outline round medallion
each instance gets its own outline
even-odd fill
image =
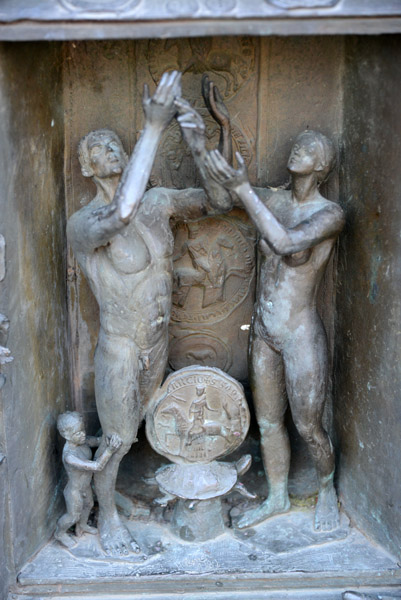
[[[254,267],[254,250],[253,246],[234,223],[223,218],[217,219],[210,218],[195,222],[178,224],[175,234],[175,247],[173,303],[171,318],[173,322],[210,324],[224,319],[242,303],[248,295]]]
[[[169,362],[171,367],[176,370],[196,364],[204,366],[217,367],[226,372],[229,370],[232,364],[232,358],[230,349],[224,341],[215,337],[209,333],[203,333],[199,332],[174,338],[169,349]]]
[[[175,463],[209,463],[234,451],[245,439],[250,423],[249,411],[242,386],[234,379],[218,369],[214,368],[196,366],[182,369],[171,374],[160,389],[160,393],[151,401],[146,417],[146,433],[151,446],[159,453]]]

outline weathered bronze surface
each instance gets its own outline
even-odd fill
[[[259,232],[260,266],[257,297],[253,321],[250,357],[250,379],[261,436],[262,453],[269,484],[269,497],[261,506],[245,515],[239,522],[239,527],[248,527],[276,514],[289,510],[288,477],[290,462],[290,447],[284,423],[285,411],[289,402],[293,419],[315,462],[319,480],[319,493],[315,517],[315,529],[324,531],[334,529],[340,524],[334,481],[334,453],[332,444],[322,424],[323,411],[327,393],[328,371],[327,343],[326,334],[316,307],[317,294],[325,269],[333,250],[336,239],[344,225],[344,215],[340,205],[321,197],[318,187],[328,176],[335,164],[335,148],[325,135],[307,130],[296,139],[288,161],[288,169],[292,177],[292,191],[257,190],[261,200],[250,185],[243,160],[238,153],[239,170],[232,169],[218,151],[211,152],[206,160],[206,167],[210,176],[240,197]]]
[[[255,35],[275,35],[371,33],[378,33],[400,31],[401,11],[398,1],[393,0],[370,1],[364,0],[254,0],[250,2],[246,0],[180,0],[43,0],[37,3],[27,0],[3,0],[0,12],[0,39],[45,39],[138,38],[150,37],[168,38],[207,35],[242,35],[251,33]]]
[[[220,499],[231,492],[236,491],[248,498],[256,498],[237,479],[251,467],[251,455],[244,456],[235,463],[219,462],[215,460],[233,452],[244,440],[249,428],[250,417],[242,385],[220,370],[197,366],[182,369],[170,375],[149,405],[146,421],[146,431],[148,439],[155,450],[177,464],[164,466],[157,470],[155,477],[157,484],[164,495],[154,501],[164,507],[170,501],[177,500],[172,517],[172,530],[177,536],[186,541],[198,542],[212,539],[224,533],[225,527]]]
[[[340,497],[344,505],[353,507],[352,514],[358,526],[396,555],[400,555],[401,530],[399,484],[392,472],[401,455],[401,437],[399,431],[401,420],[399,393],[401,386],[401,347],[400,343],[401,301],[401,273],[399,263],[401,253],[400,218],[398,198],[399,182],[398,158],[401,138],[401,113],[397,109],[399,90],[392,82],[401,82],[401,45],[399,36],[387,36],[383,42],[368,38],[349,38],[345,45],[347,72],[344,84],[344,125],[340,191],[347,217],[346,227],[340,239],[338,278],[336,343],[335,418],[337,437]],[[367,102],[355,101],[364,97]]]
[[[11,355],[11,351],[4,345],[7,343],[9,327],[9,319],[4,315],[0,313],[0,366],[8,363],[12,361],[13,357]]]
[[[91,460],[92,456],[91,448],[98,448],[101,442],[101,438],[86,436],[82,415],[76,412],[69,412],[60,414],[57,421],[58,431],[66,441],[63,450],[63,463],[69,479],[64,491],[67,512],[58,520],[54,538],[69,549],[77,542],[66,532],[75,525],[75,536],[80,537],[83,533],[96,534],[98,530],[88,524],[88,518],[94,504],[91,483],[93,474],[102,470],[115,452],[120,448],[122,441],[116,433],[105,439],[105,449],[95,460]]]
[[[170,218],[188,219],[230,210],[232,202],[227,192],[212,182],[203,180],[211,205],[202,190],[188,189],[181,191],[155,188],[147,193],[141,203],[161,135],[177,111],[175,100],[181,97],[180,73],[163,74],[153,98],[145,85],[143,103],[146,120],[144,129],[128,164],[121,142],[113,131],[101,130],[89,133],[79,143],[79,157],[83,176],[94,178],[98,193],[93,201],[70,218],[67,227],[68,240],[99,304],[100,330],[95,353],[95,388],[96,404],[104,439],[118,431],[123,444],[102,471],[95,475],[95,487],[99,504],[99,529],[104,549],[111,553],[128,553],[132,544],[127,530],[120,522],[114,500],[114,488],[120,461],[135,440],[139,424],[144,415],[147,403],[159,386],[164,375],[168,351],[168,326],[171,308],[173,238],[170,227]],[[197,162],[202,166],[205,153],[204,126],[201,118],[193,109],[188,122],[187,107],[181,104],[179,121],[181,128]],[[105,449],[102,441],[99,452]],[[213,83],[208,86],[213,93]]]
[[[196,222],[176,224],[175,230],[173,306],[170,327],[169,364],[175,370],[194,364],[218,367],[238,379],[245,380],[248,374],[247,353],[250,318],[254,298],[255,268],[254,249],[255,233],[252,224],[243,217],[242,211],[237,209],[225,217],[215,217]]]
[[[380,595],[380,596],[350,591],[346,591],[342,596],[343,600],[397,600],[395,596],[385,595]]]
[[[158,392],[149,409],[146,420],[147,436],[152,446],[157,452],[178,463],[208,463],[233,452],[244,440],[248,430],[250,417],[242,386],[230,377],[216,369],[196,366],[184,368],[170,375]]]
[[[91,199],[92,191],[78,172],[76,144],[82,133],[100,127],[117,130],[126,147],[131,150],[141,126],[139,92],[143,80],[149,80],[148,42],[75,43],[69,44],[3,44],[0,49],[2,116],[2,149],[0,153],[1,232],[7,240],[7,271],[0,287],[0,310],[11,319],[8,346],[16,360],[2,368],[8,379],[0,394],[0,514],[0,588],[6,595],[10,581],[16,596],[111,595],[175,597],[177,586],[191,594],[203,594],[274,598],[285,593],[290,598],[339,600],[343,591],[357,588],[362,595],[400,597],[398,564],[352,529],[351,538],[332,541],[341,529],[325,534],[312,532],[312,513],[301,511],[275,517],[258,526],[256,536],[242,537],[240,554],[233,540],[224,537],[224,552],[216,539],[205,550],[185,542],[146,562],[105,559],[94,535],[82,536],[72,554],[57,543],[46,546],[22,571],[16,586],[17,573],[50,534],[63,509],[59,479],[61,453],[55,451],[55,417],[67,408],[82,408],[91,431],[95,431],[91,358],[98,329],[96,307],[77,267],[69,258],[71,348],[66,352],[64,196],[67,216]],[[285,183],[285,160],[296,132],[309,127],[330,135],[340,150],[340,197],[347,214],[347,229],[341,237],[339,279],[336,285],[336,268],[326,274],[320,306],[332,341],[332,294],[337,288],[335,399],[338,488],[343,506],[360,528],[392,552],[399,553],[399,396],[400,378],[397,333],[399,329],[399,212],[398,208],[400,136],[399,121],[400,41],[398,36],[344,38],[252,38],[256,56],[247,81],[226,102],[235,121],[240,117],[251,149],[250,176],[253,185]],[[129,22],[116,24],[76,21],[75,25],[24,20],[10,26],[1,24],[1,35],[53,37],[154,35],[156,31],[170,37],[178,32],[190,36],[200,32],[295,32],[346,32],[357,26],[365,31],[394,30],[394,18],[341,18],[348,3],[342,2],[313,19],[292,8],[278,19],[245,21],[240,19],[202,20],[192,27],[187,19],[159,23]],[[133,536],[149,549],[158,539],[156,516],[151,536],[148,522],[128,522]],[[214,53],[235,54],[236,39],[214,38]],[[182,79],[195,89],[190,99],[199,94],[200,74],[188,70]],[[323,196],[337,198],[338,176],[332,178]],[[152,56],[165,56],[168,41],[155,41]],[[314,546],[288,546],[288,529],[293,544],[313,537]],[[215,62],[206,69],[215,81],[223,64]],[[163,176],[181,179],[169,166]],[[126,489],[134,496],[137,490],[128,478]],[[72,368],[73,394],[68,388]],[[63,176],[63,135],[66,149]],[[69,584],[60,572],[69,572]],[[194,288],[203,298],[203,287]]]

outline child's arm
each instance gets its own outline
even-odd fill
[[[120,448],[122,441],[117,434],[114,434],[106,438],[107,447],[101,455],[94,460],[87,460],[79,458],[70,450],[67,451],[64,456],[64,461],[70,466],[78,470],[97,472],[101,471],[105,466],[113,454]]]

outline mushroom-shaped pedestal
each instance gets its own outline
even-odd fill
[[[186,541],[203,541],[216,537],[224,532],[225,526],[222,514],[221,498],[234,490],[250,498],[254,498],[239,481],[238,477],[249,469],[251,462],[251,455],[244,455],[237,463],[220,462],[215,459],[230,453],[238,447],[246,437],[249,425],[249,413],[242,386],[235,380],[218,369],[196,366],[182,369],[169,376],[157,396],[151,402],[148,410],[146,431],[149,441],[154,449],[175,463],[162,467],[156,473],[156,481],[164,495],[154,501],[165,506],[170,500],[176,500],[172,522],[172,528],[175,534]]]

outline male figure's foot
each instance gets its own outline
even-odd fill
[[[140,552],[140,548],[132,537],[128,530],[121,522],[117,513],[111,516],[103,517],[99,513],[98,525],[100,536],[101,545],[106,554],[113,556],[123,556],[133,552],[138,553]]]
[[[268,498],[259,506],[246,512],[237,523],[237,527],[241,529],[255,525],[275,515],[276,515],[290,511],[290,501],[288,495],[274,495],[270,494]]]
[[[332,482],[320,489],[318,499],[315,510],[314,526],[316,531],[330,531],[339,527],[340,521],[340,517],[338,507],[337,495]]]
[[[77,541],[65,532],[61,533],[56,533],[54,534],[54,538],[60,543],[64,546],[69,549],[71,549],[76,546]]]
[[[81,537],[83,533],[88,533],[94,535],[98,533],[98,532],[97,528],[93,527],[86,523],[77,523],[75,528],[75,532],[77,537]]]

